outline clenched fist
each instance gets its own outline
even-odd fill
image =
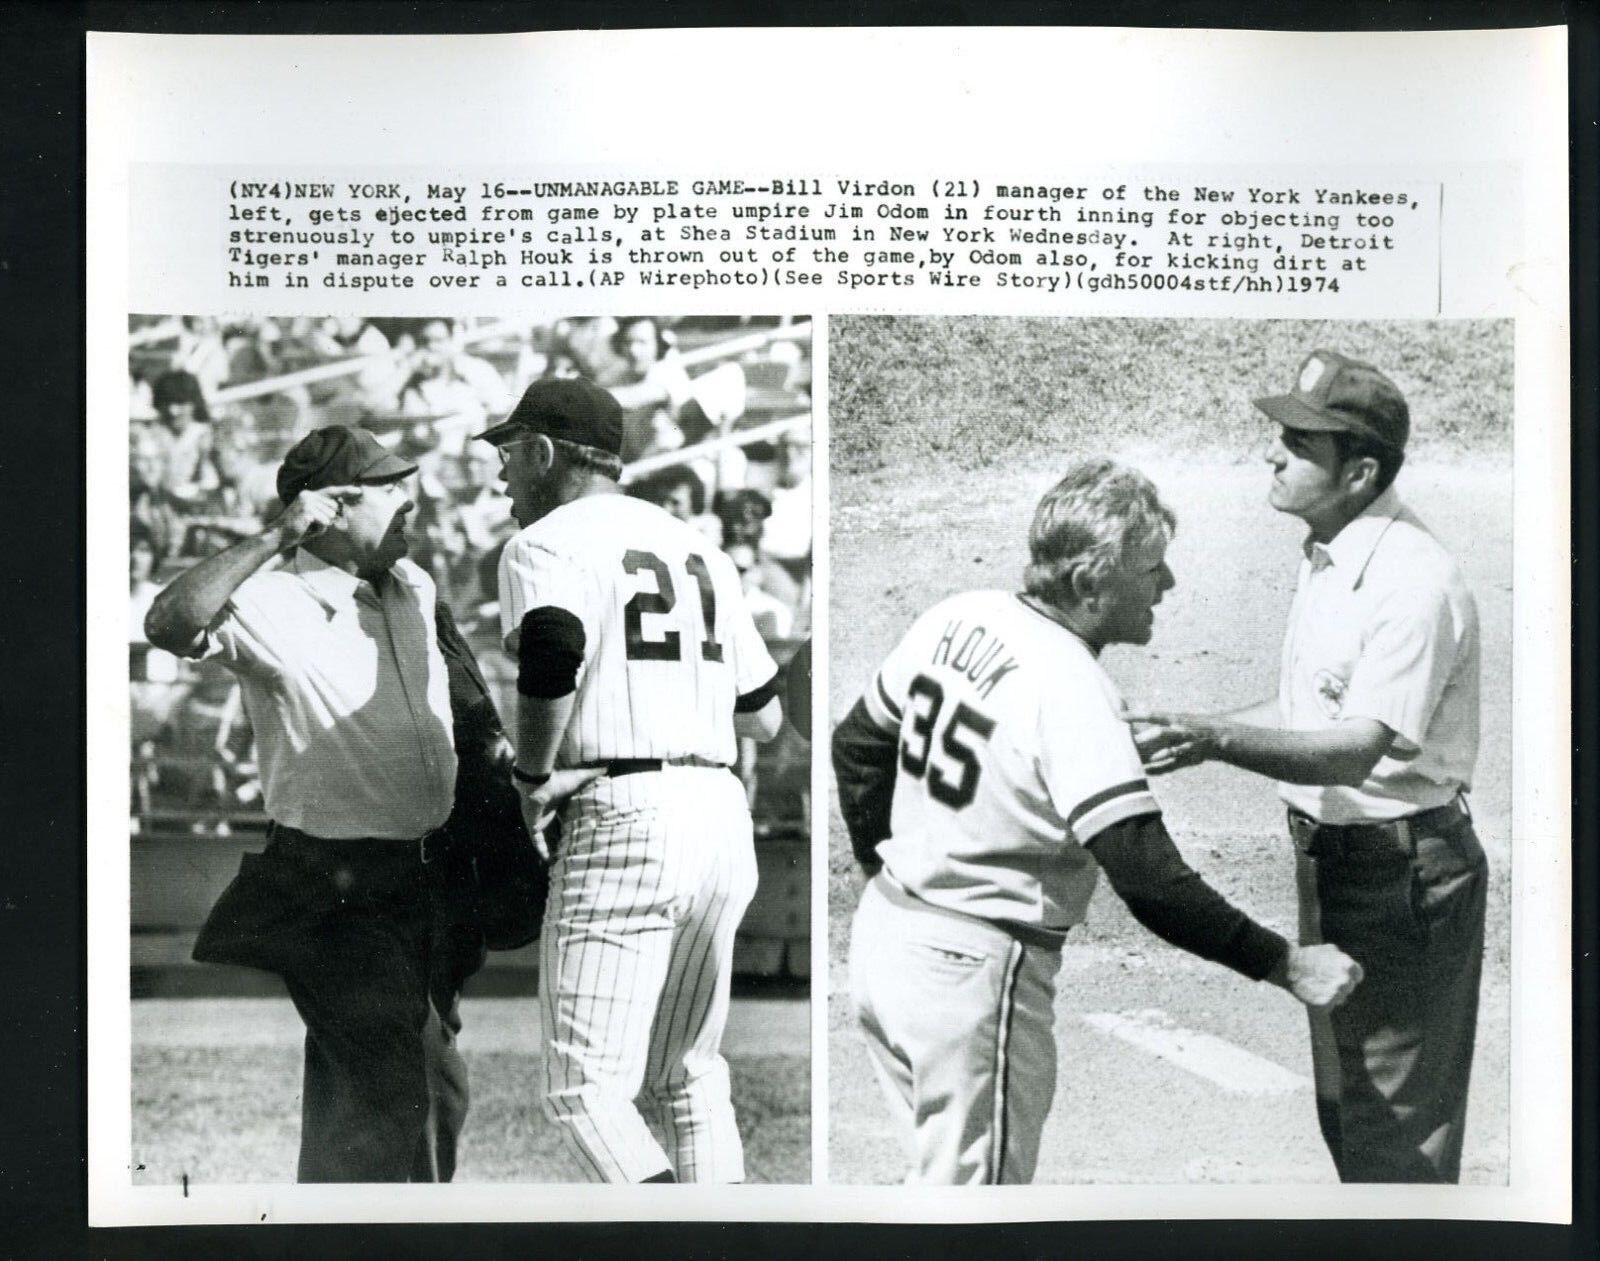
[[[1332,944],[1318,944],[1309,946],[1292,946],[1288,953],[1285,986],[1303,1004],[1317,1010],[1327,1010],[1338,1006],[1346,1000],[1363,978],[1363,971],[1358,963]]]

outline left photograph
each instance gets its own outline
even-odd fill
[[[810,736],[812,331],[801,317],[575,316],[554,320],[150,314],[128,319],[131,1133],[133,1185],[437,1182],[810,1182]]]

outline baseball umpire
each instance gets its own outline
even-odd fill
[[[1178,947],[1288,989],[1308,1006],[1336,1006],[1360,980],[1360,968],[1334,947],[1292,947],[1229,904],[1185,864],[1161,822],[1113,684],[1097,660],[1105,644],[1149,642],[1155,605],[1174,582],[1164,556],[1176,520],[1144,475],[1103,459],[1075,465],[1040,501],[1033,520],[1024,592],[980,591],[948,597],[917,619],[833,736],[833,754],[843,814],[858,858],[870,874],[851,932],[850,969],[854,1007],[887,1095],[909,1106],[914,1121],[913,1183],[1024,1183],[1031,1180],[1057,1077],[1052,1005],[1064,938],[1083,918],[1100,870],[1143,925]]]
[[[468,776],[469,800],[459,801],[454,725],[468,745],[468,760],[492,764],[501,736],[469,653],[437,608],[433,580],[407,558],[405,520],[413,505],[404,484],[416,467],[387,451],[365,430],[332,425],[309,434],[286,454],[276,481],[285,510],[273,524],[185,571],[154,600],[145,623],[150,641],[180,655],[218,660],[238,677],[256,742],[270,827],[266,851],[248,855],[196,939],[195,958],[280,973],[306,1028],[299,1179],[304,1182],[449,1180],[467,1104],[466,1071],[454,1045],[460,983],[482,960],[480,927],[451,917],[426,858],[452,810],[473,834],[497,824],[486,772]],[[508,926],[503,913],[493,926],[497,935],[532,936]]]
[[[1138,741],[1153,774],[1212,759],[1274,778],[1288,809],[1288,829],[1296,846],[1302,940],[1334,942],[1360,961],[1367,980],[1345,1008],[1311,1016],[1319,1120],[1341,1180],[1349,1182],[1453,1182],[1458,1180],[1483,950],[1487,867],[1465,800],[1476,761],[1479,725],[1479,629],[1475,600],[1453,560],[1393,490],[1410,434],[1410,410],[1398,387],[1375,366],[1320,349],[1305,359],[1293,390],[1255,403],[1280,428],[1266,455],[1274,474],[1268,502],[1309,526],[1283,651],[1277,699],[1221,718],[1147,714]]]
[[[532,832],[543,837],[554,805],[563,802],[541,948],[541,994],[546,1044],[544,1103],[589,1178],[604,1181],[741,1181],[745,1171],[720,1041],[727,1018],[734,935],[757,881],[751,818],[740,780],[732,773],[737,733],[770,740],[782,721],[776,666],[754,627],[733,564],[698,531],[651,504],[618,493],[624,417],[612,395],[580,378],[535,381],[506,420],[479,436],[500,449],[515,518],[523,528],[506,546],[500,568],[502,631],[519,664],[515,775]],[[667,1146],[653,1137],[641,1108],[653,1115]]]

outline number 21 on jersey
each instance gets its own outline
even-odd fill
[[[683,661],[681,637],[679,630],[667,630],[655,637],[646,637],[644,615],[670,615],[678,604],[678,591],[671,567],[653,552],[630,548],[623,556],[623,570],[631,576],[647,572],[655,578],[655,590],[639,590],[624,606],[625,656],[630,660]],[[712,578],[704,556],[690,552],[685,559],[685,569],[698,590],[704,635],[699,648],[702,659],[714,662],[723,661],[723,647],[715,638],[716,598]]]
[[[953,810],[961,810],[974,800],[981,771],[977,748],[989,739],[996,725],[993,719],[963,701],[957,702],[946,716],[944,687],[926,674],[918,674],[910,684],[904,733],[900,745],[900,767],[908,776],[924,782],[930,797]]]

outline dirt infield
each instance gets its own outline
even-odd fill
[[[175,1184],[186,1175],[193,1184],[292,1183],[299,1137],[299,1100],[303,1027],[286,999],[179,999],[133,1003],[133,1151],[135,1185]],[[527,998],[464,1000],[461,1048],[468,1067],[473,1102],[461,1143],[456,1182],[577,1182],[582,1180],[539,1105],[540,1045],[537,1001]],[[811,1178],[809,1004],[802,1000],[734,999],[725,1045],[750,1182],[801,1183]]]
[[[1105,1024],[1130,1017],[1222,1038],[1304,1079],[1311,1076],[1303,1016],[1285,996],[1167,947],[1140,928],[1102,885],[1084,926],[1069,939],[1056,1012],[1063,1069],[1038,1171],[1039,1182],[1303,1182],[1335,1179],[1317,1133],[1309,1086],[1281,1094],[1240,1094],[1190,1074],[1103,1032]],[[1266,506],[1267,467],[1126,446],[1109,452],[1147,471],[1180,517],[1169,557],[1179,583],[1156,611],[1155,638],[1147,649],[1109,648],[1103,660],[1131,704],[1206,711],[1272,696],[1302,528]],[[834,472],[831,556],[829,713],[838,721],[912,617],[945,593],[979,587],[1017,588],[1022,568],[1027,524],[1037,498],[1080,449],[1020,476],[1013,469],[907,480],[891,472]],[[1509,466],[1496,458],[1412,462],[1401,475],[1400,492],[1460,561],[1479,602],[1483,648],[1482,746],[1472,804],[1492,872],[1484,984],[1463,1173],[1465,1182],[1504,1182],[1508,1167],[1510,772],[1511,502]],[[1270,783],[1209,765],[1157,782],[1169,825],[1186,856],[1228,896],[1273,927],[1291,931],[1296,905],[1280,807]],[[836,1182],[886,1182],[902,1177],[901,1131],[884,1104],[848,1014],[844,954],[859,884],[834,801],[830,803],[830,1172]]]

